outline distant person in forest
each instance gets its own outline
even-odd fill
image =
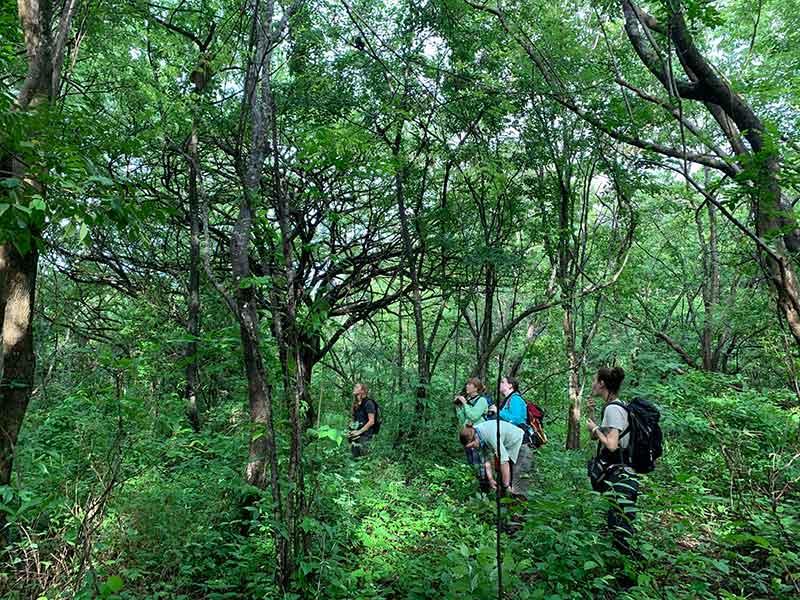
[[[625,405],[619,401],[618,396],[625,374],[621,367],[599,368],[594,379],[591,392],[593,396],[602,398],[604,402],[601,424],[597,425],[592,419],[587,419],[587,427],[592,437],[598,439],[598,450],[595,458],[590,463],[590,476],[594,488],[608,495],[611,505],[607,513],[607,525],[613,537],[614,545],[621,553],[631,554],[629,541],[634,532],[633,521],[635,517],[639,485],[635,472],[628,464],[627,452],[630,442],[629,415]]]
[[[476,425],[485,422],[489,407],[489,399],[485,392],[485,388],[480,379],[474,377],[469,379],[465,385],[465,395],[457,395],[454,400],[456,412],[460,427],[463,428],[468,425]],[[487,492],[490,488],[483,460],[478,448],[465,448],[467,463],[473,467],[482,492]]]
[[[522,498],[526,497],[527,487],[527,471],[530,466],[530,457],[531,449],[523,443],[524,432],[519,428],[505,421],[499,421],[499,441],[497,436],[498,421],[489,420],[476,425],[465,425],[460,434],[460,440],[465,449],[474,449],[479,451],[483,460],[487,478],[491,489],[497,489],[497,483],[493,475],[494,459],[498,456],[500,465],[500,482],[503,492],[513,496]],[[511,463],[514,467],[512,473]]]
[[[483,422],[486,418],[489,410],[490,400],[486,393],[485,387],[479,378],[473,377],[466,382],[464,389],[466,395],[457,395],[454,400],[457,416],[462,427],[469,423],[474,425]]]
[[[490,407],[490,414],[498,414],[500,419],[513,424],[522,429],[525,435],[524,443],[533,447],[538,447],[542,443],[533,443],[538,441],[534,433],[528,420],[528,404],[524,399],[519,391],[519,383],[517,379],[511,376],[505,376],[500,383],[500,391],[503,398],[500,402],[499,407],[499,414],[497,407]]]
[[[497,414],[501,420],[508,422],[519,427],[527,433],[527,405],[519,391],[519,383],[517,379],[511,376],[506,376],[502,378],[499,388],[502,398],[498,406],[493,406],[488,410],[492,414]]]
[[[502,398],[499,402],[499,406],[491,406],[489,410],[490,417],[494,414],[501,420],[517,427],[523,434],[523,443],[528,450],[523,457],[525,465],[514,463],[514,469],[521,468],[526,473],[525,477],[518,478],[515,474],[511,477],[519,482],[515,488],[520,496],[527,494],[529,482],[528,473],[531,466],[531,457],[530,446],[532,441],[530,428],[527,422],[527,405],[519,391],[519,382],[515,377],[508,375],[501,379],[499,390]]]
[[[353,457],[360,457],[367,453],[369,444],[376,430],[376,425],[378,421],[378,410],[377,403],[369,397],[369,391],[366,384],[360,382],[355,384],[352,394],[354,398],[351,409],[351,429],[348,434]]]

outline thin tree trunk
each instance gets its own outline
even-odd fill
[[[199,433],[201,426],[200,411],[198,405],[199,373],[198,350],[198,340],[200,333],[200,232],[198,191],[198,138],[196,121],[193,117],[192,129],[188,147],[189,161],[189,210],[190,232],[190,252],[188,294],[188,314],[187,331],[189,338],[186,349],[186,356],[188,360],[186,367],[186,386],[184,395],[188,420],[195,431]]]
[[[200,334],[200,211],[199,193],[200,162],[199,157],[198,112],[200,99],[211,79],[210,60],[206,53],[214,38],[216,24],[212,23],[204,41],[187,31],[173,26],[156,18],[169,29],[180,34],[197,45],[198,49],[197,63],[189,78],[194,83],[191,130],[187,145],[187,162],[189,169],[189,191],[190,255],[187,302],[188,306],[187,331],[189,338],[185,351],[187,360],[186,371],[186,386],[184,392],[187,417],[195,432],[199,432],[201,427],[201,417],[198,399],[199,389],[198,339]]]
[[[568,386],[569,408],[567,418],[567,428],[566,449],[580,449],[580,432],[581,404],[579,380],[580,362],[577,355],[575,345],[574,311],[571,305],[564,306],[563,324],[562,322],[568,368]]]
[[[494,331],[494,326],[493,315],[496,285],[496,271],[491,263],[486,265],[484,277],[484,296],[483,317],[480,324],[478,344],[480,359],[478,365],[479,371],[477,376],[482,381],[486,381],[488,364],[493,350],[491,344]]]
[[[419,279],[419,265],[421,260],[415,256],[411,238],[411,229],[406,211],[405,196],[405,181],[408,171],[408,166],[404,164],[399,167],[395,176],[395,195],[401,226],[401,234],[405,258],[411,281],[411,298],[416,337],[418,378],[415,409],[418,415],[422,415],[426,407],[430,374],[430,354],[426,344],[422,306],[422,297]],[[396,160],[401,160],[402,142],[402,123],[398,128],[392,149]]]
[[[403,389],[404,381],[405,362],[403,332],[403,300],[401,299],[398,304],[398,333],[397,342],[396,375],[393,382],[393,391],[392,396],[395,397],[398,391]],[[401,274],[400,281],[400,289],[403,289],[403,278]]]
[[[248,447],[248,462],[245,474],[247,482],[264,490],[269,482],[273,504],[273,538],[276,552],[278,584],[286,591],[295,571],[289,543],[281,531],[286,522],[278,474],[278,466],[272,405],[272,390],[264,365],[260,343],[260,323],[254,286],[245,283],[252,276],[249,254],[253,217],[253,206],[261,195],[261,179],[269,145],[268,135],[274,124],[274,107],[270,85],[272,54],[276,44],[284,32],[289,18],[300,6],[301,2],[295,2],[287,9],[276,28],[274,22],[274,1],[270,0],[264,4],[253,0],[251,6],[255,52],[248,67],[245,85],[245,106],[249,108],[251,129],[249,154],[247,158],[238,215],[231,238],[230,253],[236,293],[235,300],[244,356],[244,363],[248,384],[248,402],[253,429]]]
[[[703,271],[702,294],[704,309],[701,337],[702,368],[707,371],[717,371],[719,367],[719,352],[714,350],[714,343],[717,332],[716,322],[716,310],[719,304],[720,290],[719,261],[717,237],[717,224],[716,207],[711,203],[707,202],[707,207],[709,222],[708,240],[705,239],[704,229],[699,211],[696,214],[699,242],[700,240]]]

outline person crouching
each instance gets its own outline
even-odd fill
[[[497,483],[493,475],[493,464],[495,455],[499,457],[500,467],[500,482],[504,493],[525,499],[527,490],[527,473],[531,464],[531,450],[528,446],[523,444],[524,433],[521,429],[505,421],[499,421],[499,437],[498,432],[498,421],[488,421],[475,425],[465,425],[460,434],[460,440],[465,449],[474,448],[479,450],[482,454],[487,478],[491,489],[497,489]]]

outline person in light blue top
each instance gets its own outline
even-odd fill
[[[500,419],[518,426],[527,432],[527,405],[519,392],[519,384],[517,380],[510,376],[505,376],[500,383],[500,390],[501,394],[504,398],[499,413]],[[496,413],[498,408],[494,405],[488,408],[490,413]]]
[[[529,484],[527,472],[531,467],[532,456],[528,449],[531,444],[531,430],[527,421],[527,404],[519,392],[519,381],[512,376],[504,376],[500,383],[499,390],[504,399],[500,404],[499,414],[496,406],[489,407],[489,414],[496,414],[500,420],[514,425],[523,432],[523,443],[526,449],[518,463],[514,463],[514,469],[512,476],[513,486],[516,494],[523,496],[527,495]]]

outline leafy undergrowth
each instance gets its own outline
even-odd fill
[[[556,442],[564,436],[557,423],[547,423],[552,442],[536,452],[530,498],[525,505],[503,504],[502,522],[521,521],[522,527],[501,533],[504,598],[788,598],[796,596],[800,577],[798,465],[798,414],[780,406],[781,398],[731,386],[731,381],[685,377],[677,383],[657,383],[644,391],[663,405],[666,452],[655,472],[641,479],[636,542],[640,557],[623,561],[604,532],[606,500],[589,489],[584,463],[593,448],[567,453]],[[182,425],[179,414],[159,432],[132,429],[127,432],[117,486],[94,533],[89,577],[76,582],[68,568],[77,553],[72,549],[85,515],[69,498],[97,496],[97,483],[85,473],[106,474],[101,459],[109,453],[115,433],[100,426],[114,413],[91,414],[88,395],[73,395],[43,418],[28,444],[30,465],[24,493],[4,491],[3,506],[33,537],[14,541],[16,552],[7,563],[9,598],[75,598],[278,599],[273,581],[274,557],[266,510],[240,511],[241,498],[249,492],[240,477],[245,417],[233,408],[198,436]],[[397,441],[388,429],[377,438],[369,456],[355,462],[335,435],[312,440],[307,449],[307,489],[314,491],[311,512],[301,525],[311,539],[310,552],[300,564],[296,598],[357,600],[497,597],[495,501],[480,496],[454,435],[443,435],[449,426],[432,423],[414,438]],[[84,412],[82,430],[65,427],[61,412]]]
[[[531,497],[525,506],[504,506],[502,520],[524,519],[522,530],[501,536],[505,598],[790,598],[799,592],[800,560],[798,541],[800,506],[796,486],[798,471],[797,415],[780,409],[770,397],[730,387],[729,381],[681,380],[679,389],[664,385],[646,391],[671,401],[665,412],[666,455],[652,475],[642,476],[636,542],[639,555],[635,560],[619,557],[604,529],[605,499],[589,489],[584,465],[591,448],[569,453],[552,443],[537,452]],[[489,598],[496,594],[495,503],[474,493],[475,485],[457,450],[446,451],[421,439],[400,454],[384,446],[358,465],[342,464],[343,471],[327,473],[322,493],[341,509],[327,514],[343,538],[339,556],[328,554],[315,598]]]

